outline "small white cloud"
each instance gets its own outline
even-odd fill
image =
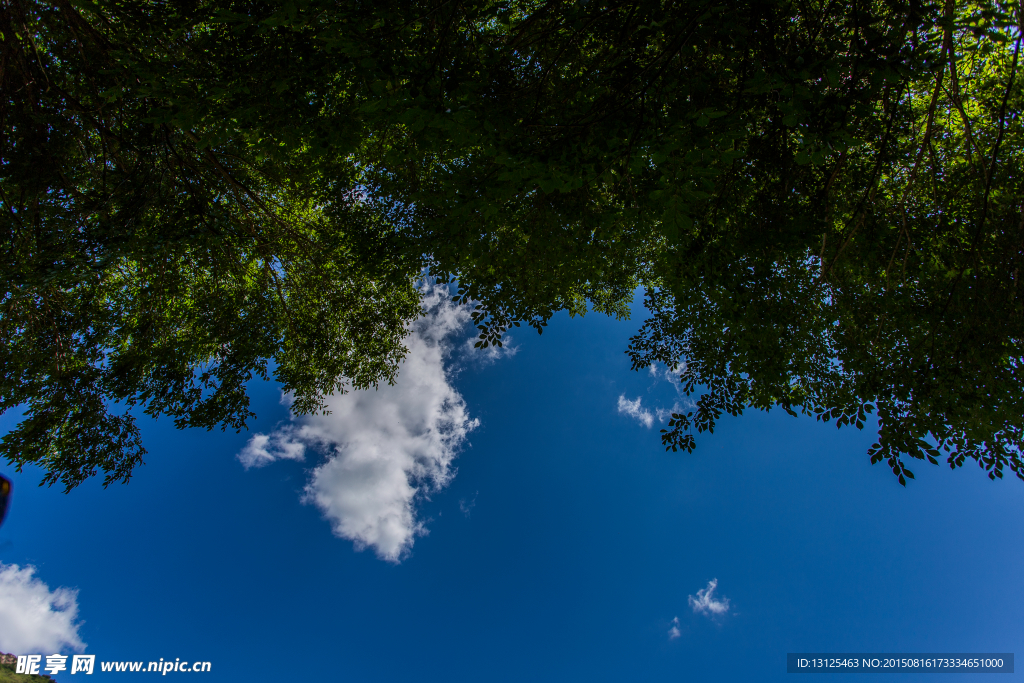
[[[53,653],[68,649],[81,652],[85,647],[78,633],[80,623],[75,623],[78,613],[77,590],[62,587],[51,591],[45,583],[34,576],[36,567],[0,564],[0,651],[18,654],[46,652]]]
[[[472,497],[472,499],[467,502],[466,499],[460,499],[459,504],[460,511],[468,518],[472,510],[476,506],[476,501],[479,491],[476,491]]]
[[[656,363],[652,362],[648,368],[649,375],[654,378],[661,378],[676,385],[680,385],[680,376],[686,372],[687,367],[685,362],[681,362],[673,367],[664,367],[664,369]],[[677,391],[680,389],[677,386]]]
[[[237,456],[246,469],[263,467],[277,460],[287,459],[300,461],[304,460],[305,446],[302,442],[293,439],[291,426],[286,426],[269,435],[258,433],[253,436],[242,451]]]
[[[672,626],[670,628],[668,632],[668,637],[670,641],[679,638],[681,634],[679,627],[679,620],[676,615],[671,622]]]
[[[255,435],[238,457],[246,466],[261,466],[282,458],[301,459],[307,446],[327,453],[327,459],[313,470],[302,500],[316,505],[331,524],[334,534],[352,541],[358,550],[371,546],[381,559],[397,563],[408,553],[416,537],[428,533],[423,522],[416,516],[416,502],[447,485],[455,475],[454,460],[470,432],[480,423],[468,415],[464,399],[451,384],[446,360],[451,349],[448,337],[464,329],[470,319],[471,305],[454,305],[446,286],[423,286],[424,316],[411,323],[405,344],[409,350],[400,367],[396,384],[330,396],[326,399],[328,414],[298,416],[270,435]]]
[[[722,616],[728,612],[730,602],[728,598],[715,599],[714,594],[718,584],[717,579],[711,579],[706,588],[698,590],[696,597],[692,595],[688,596],[688,603],[695,613],[699,613],[711,617]]]
[[[639,397],[632,401],[626,399],[624,394],[618,398],[617,409],[618,413],[626,415],[635,419],[646,427],[651,428],[654,421],[654,416],[646,409],[641,407],[641,398]]]
[[[463,361],[473,364],[488,365],[500,359],[514,357],[520,348],[512,345],[513,339],[511,335],[505,335],[501,340],[502,346],[490,345],[486,348],[479,348],[474,345],[480,341],[479,336],[473,334],[463,342],[461,353]]]
[[[673,403],[672,407],[668,409],[660,408],[661,407],[655,409],[655,414],[659,422],[665,422],[675,413],[682,413],[683,407],[678,401]]]

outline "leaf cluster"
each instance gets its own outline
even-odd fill
[[[685,391],[700,395],[693,413],[674,415],[662,437],[667,448],[691,450],[722,414],[777,407],[859,427],[875,412],[881,429],[870,457],[887,462],[902,484],[911,476],[903,456],[958,466],[974,458],[996,479],[1008,467],[1021,477],[1021,300],[1016,297],[1024,240],[1021,183],[1021,9],[1017,2],[750,0],[499,0],[332,3],[321,0],[1,1],[0,244],[4,261],[0,311],[0,411],[23,406],[26,419],[0,443],[0,453],[19,466],[34,461],[69,489],[98,470],[124,481],[144,454],[130,409],[172,417],[179,426],[243,428],[250,415],[245,382],[273,374],[294,397],[296,411],[319,410],[326,393],[393,380],[408,324],[419,312],[415,281],[423,272],[458,285],[457,300],[475,303],[480,346],[499,345],[507,328],[526,324],[541,332],[557,311],[627,316],[634,293],[642,287],[650,314],[628,349],[635,368],[657,361],[680,368]]]

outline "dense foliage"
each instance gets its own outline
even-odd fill
[[[54,679],[47,675],[31,674],[22,674],[16,673],[16,657],[0,653],[0,683],[51,683]],[[13,658],[14,662],[6,661],[6,658]]]
[[[524,322],[540,330],[556,311],[625,314],[636,287],[644,287],[651,314],[629,347],[635,368],[657,361],[678,368],[687,391],[699,393],[694,410],[674,417],[662,437],[669,448],[693,450],[693,430],[711,429],[721,413],[776,406],[860,426],[870,411],[878,414],[880,439],[870,452],[906,483],[906,455],[957,466],[972,457],[997,478],[1009,467],[1022,478],[1022,302],[1015,297],[1024,244],[1019,3],[713,1],[247,2],[0,1],[3,291],[0,295],[0,409],[28,406],[23,422],[3,439],[0,453],[19,466],[34,461],[69,488],[101,468],[109,481],[126,479],[144,454],[129,409],[173,416],[179,425],[241,427],[250,413],[243,383],[271,367],[301,411],[317,410],[323,393],[393,379],[405,323],[418,312],[414,281],[423,270],[459,283],[461,297],[479,302],[480,345],[499,343],[504,329]]]

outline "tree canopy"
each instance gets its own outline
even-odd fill
[[[1008,468],[1023,480],[1022,304],[1015,295],[1024,248],[1021,9],[1017,2],[623,0],[329,2],[0,0],[0,184],[3,291],[0,295],[0,411],[23,406],[24,419],[0,443],[0,454],[18,467],[34,462],[69,489],[102,469],[108,482],[127,479],[145,454],[130,409],[173,417],[179,426],[242,428],[250,415],[244,382],[272,374],[295,396],[294,411],[318,411],[324,394],[394,380],[406,323],[420,312],[414,282],[425,272],[459,284],[459,298],[476,302],[481,345],[499,344],[504,330],[524,323],[541,331],[555,312],[625,314],[637,288],[644,288],[650,313],[627,350],[636,369],[658,361],[676,369],[696,408],[674,416],[661,436],[667,448],[690,450],[722,414],[778,407],[860,427],[875,412],[880,436],[869,453],[906,484],[906,457],[959,466],[973,458],[995,479]]]

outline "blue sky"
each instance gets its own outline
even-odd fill
[[[992,482],[973,465],[956,472],[921,464],[905,490],[883,466],[871,466],[865,453],[875,435],[772,412],[723,419],[713,435],[700,435],[694,454],[665,453],[658,440],[659,413],[682,399],[661,373],[631,372],[624,351],[643,315],[622,323],[599,315],[555,318],[542,336],[520,329],[513,336],[514,352],[491,357],[468,353],[464,313],[435,301],[435,315],[420,322],[409,368],[389,392],[335,399],[332,417],[292,421],[274,384],[253,384],[253,407],[260,417],[246,434],[176,430],[168,419],[143,425],[148,460],[129,485],[102,490],[95,480],[70,493],[36,487],[39,471],[13,475],[16,496],[0,537],[0,651],[33,629],[70,636],[100,661],[175,659],[211,661],[210,673],[167,675],[212,681],[332,680],[347,681],[784,680],[786,652],[1015,652],[1024,641],[1024,486],[1015,480]],[[34,596],[59,602],[31,615],[18,601]],[[152,678],[156,673],[95,673],[96,679]]]

